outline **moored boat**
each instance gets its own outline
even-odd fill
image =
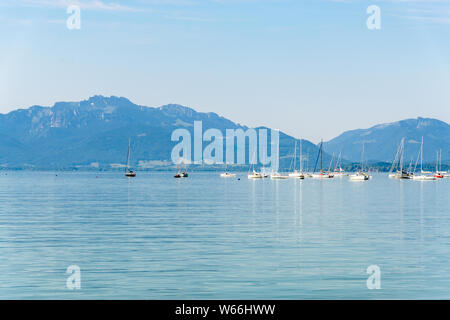
[[[129,140],[127,156],[127,163],[125,169],[125,176],[128,177],[136,177],[136,173],[132,170],[130,168],[130,159],[131,155],[130,138]]]
[[[360,171],[353,174],[349,175],[349,179],[353,181],[364,181],[369,180],[370,176],[367,173]]]
[[[362,144],[361,163],[361,170],[349,176],[349,179],[353,181],[365,181],[369,180],[370,177],[368,173],[364,172],[364,141]]]
[[[334,176],[328,173],[324,172],[319,172],[321,173],[314,173],[310,175],[312,178],[317,179],[329,179],[334,177]]]
[[[442,148],[437,154],[436,171],[434,177],[438,179],[443,179],[445,174],[445,173],[441,171],[442,152],[442,151]]]
[[[389,178],[398,179],[411,179],[413,175],[403,168],[404,148],[404,144],[405,138],[402,138],[402,139],[397,149],[395,157],[390,170],[389,173]],[[395,174],[394,170],[396,170]]]
[[[291,178],[295,178],[304,179],[305,177],[304,173],[303,175],[303,170],[302,151],[302,141],[300,138],[300,155],[299,159],[300,165],[300,171],[297,171],[296,166],[296,156],[297,142],[295,142],[294,157],[293,161],[294,165],[293,164],[294,170],[294,171],[288,174],[288,177]]]
[[[271,179],[287,179],[288,177],[289,176],[284,176],[277,172],[276,173],[272,173],[270,176]]]
[[[174,178],[188,178],[188,174],[186,169],[186,167],[184,171],[181,171],[181,166],[182,165],[178,164],[178,171],[174,176]]]
[[[423,169],[423,135],[422,137],[420,151],[419,150],[420,156],[420,174],[413,174],[411,178],[412,180],[419,181],[427,181],[436,180],[436,177],[429,175],[424,174],[426,173]],[[417,160],[416,163],[417,165]]]
[[[248,174],[248,179],[262,179],[263,177],[263,176],[260,172],[256,172],[254,169],[253,172],[250,174]]]
[[[225,173],[221,173],[220,176],[220,177],[225,178],[229,178],[236,177],[236,174],[231,173],[227,172],[223,172]]]
[[[334,175],[328,172],[326,172],[322,169],[323,159],[323,141],[321,141],[317,159],[316,158],[316,163],[312,174],[311,175],[312,178],[317,179],[329,179],[334,177]],[[320,157],[320,170],[317,174],[316,171],[317,163],[319,159]]]

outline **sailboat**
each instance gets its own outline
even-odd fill
[[[281,175],[280,173],[276,172],[274,174],[273,172],[270,176],[271,179],[286,179],[289,177],[287,176]]]
[[[136,177],[136,173],[132,170],[130,168],[130,159],[131,153],[130,142],[130,138],[129,141],[127,156],[127,162],[125,170],[125,176],[128,177]]]
[[[323,141],[322,139],[319,150],[318,157],[316,160],[316,162],[313,173],[311,174],[312,178],[321,179],[326,179],[333,178],[333,175],[329,173],[323,171],[322,167],[323,163]],[[320,156],[320,171],[319,173],[315,173],[316,171],[317,163],[319,159]]]
[[[227,164],[225,161],[225,172],[220,174],[220,177],[225,178],[229,178],[236,177],[236,174],[230,173],[226,170],[227,166]]]
[[[186,168],[184,169],[186,170],[181,171],[181,166],[182,165],[178,164],[178,173],[174,175],[174,178],[187,178],[188,176],[188,174]]]
[[[291,178],[300,178],[302,175],[304,179],[304,177],[302,173],[298,171],[297,172],[296,165],[297,145],[297,141],[295,141],[294,155],[293,160],[293,165],[294,169],[293,172],[292,172],[287,175]],[[300,141],[300,167],[301,165],[301,151],[302,153],[301,139]]]
[[[296,153],[297,141],[295,142],[294,157],[294,171],[290,173],[289,172],[289,177],[294,178],[304,179],[305,177],[303,173],[302,162],[302,141],[300,138],[300,156],[299,160],[300,164],[300,171],[297,171],[296,168]]]
[[[261,179],[267,177],[267,175],[263,176],[263,174],[259,172],[256,171],[254,167],[254,163],[252,163],[251,168],[252,173],[251,174],[249,169],[248,175],[248,179]],[[253,161],[251,162],[254,162],[255,154],[255,152],[253,156]]]
[[[333,173],[334,177],[341,177],[349,175],[342,169],[342,152],[340,152],[338,158],[338,159],[335,166],[334,171]]]
[[[364,171],[364,142],[362,145],[361,165],[361,170],[349,176],[349,179],[353,181],[365,181],[369,180],[370,176],[365,172]]]
[[[411,179],[412,175],[409,173],[403,168],[404,148],[404,144],[405,138],[402,138],[402,139],[399,146],[398,146],[396,154],[389,173],[389,178],[400,179]],[[393,173],[394,169],[396,169],[396,173]]]
[[[251,174],[249,172],[248,177],[248,179],[259,179],[263,178],[262,174],[253,170]]]
[[[434,176],[435,178],[440,179],[444,178],[444,172],[441,172],[442,149],[438,152],[437,153],[437,159],[436,168],[436,172]]]
[[[423,169],[423,137],[422,135],[421,145],[420,152],[419,150],[420,156],[420,175],[415,175],[415,173],[412,177],[413,180],[436,180],[436,178],[434,176],[426,175],[424,170]]]

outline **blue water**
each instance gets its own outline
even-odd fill
[[[0,173],[0,299],[265,299],[387,299],[450,298],[450,179],[439,181],[403,181],[388,179],[385,174],[376,174],[369,182],[350,182],[347,177],[324,181],[316,180],[248,180],[245,173],[240,174],[241,179],[221,179],[218,173],[193,172],[188,179],[174,180],[171,173],[139,173],[136,179],[127,179],[120,173],[6,172]],[[81,270],[81,290],[66,289],[66,270],[69,265],[78,265]],[[366,268],[375,264],[381,268],[381,290],[368,290]]]

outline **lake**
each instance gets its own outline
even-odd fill
[[[238,173],[238,178],[222,179],[217,172],[191,172],[189,179],[174,179],[171,172],[139,172],[135,179],[126,179],[121,172],[56,172],[0,171],[0,299],[339,299],[450,299],[450,179],[435,181],[392,180],[385,174],[374,174],[373,179],[366,182],[350,182],[347,177],[328,180],[298,179],[278,180],[247,180],[247,173]],[[71,265],[78,265],[81,271],[81,290],[66,289],[66,269]],[[381,271],[381,290],[367,289],[367,267],[377,265]]]

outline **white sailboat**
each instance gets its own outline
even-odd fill
[[[420,175],[415,175],[415,173],[412,177],[413,180],[423,181],[426,180],[436,180],[436,178],[434,176],[426,175],[423,169],[423,136],[422,136],[420,152]]]
[[[320,145],[318,157],[320,157],[320,171],[321,172],[317,173],[315,171],[317,164],[318,159],[316,159],[316,164],[313,172],[311,175],[312,178],[319,179],[329,179],[335,177],[331,174],[323,171],[322,167],[323,161],[323,140],[322,140]]]
[[[340,152],[338,158],[338,159],[335,166],[334,171],[333,173],[334,177],[341,177],[348,176],[348,172],[347,174],[342,167],[342,152]]]
[[[125,170],[125,176],[128,177],[136,177],[136,173],[132,170],[130,168],[130,161],[131,153],[130,142],[130,138],[129,140],[127,156],[127,162]]]
[[[403,168],[404,148],[404,144],[405,138],[402,138],[402,139],[398,148],[393,162],[389,173],[389,178],[400,179],[411,179],[412,175],[409,173]],[[395,174],[393,171],[396,170]]]
[[[365,181],[369,180],[370,177],[368,173],[364,172],[364,142],[362,145],[361,165],[361,170],[349,176],[349,179],[353,181]]]
[[[434,176],[435,178],[440,179],[444,178],[445,173],[441,171],[442,153],[442,149],[438,152],[437,153],[437,159],[436,168],[436,172]]]
[[[294,158],[294,171],[290,173],[289,172],[289,177],[294,178],[304,179],[305,177],[304,173],[303,175],[302,156],[302,141],[300,138],[300,155],[299,159],[300,165],[300,169],[298,172],[296,169],[296,152],[297,142],[295,143]]]
[[[182,172],[181,170],[181,166],[182,165],[178,164],[178,171],[174,176],[174,178],[188,178],[187,168],[185,164],[185,168]]]
[[[294,171],[290,173],[289,172],[289,177],[292,178],[297,178],[304,179],[304,175],[302,169],[302,141],[300,138],[300,171],[297,171],[296,168],[296,157],[297,141],[295,142],[294,157]]]
[[[287,176],[281,175],[280,173],[276,172],[274,174],[273,172],[270,176],[270,178],[275,180],[276,179],[286,179],[289,177]]]
[[[260,179],[265,178],[262,173],[256,171],[254,167],[254,163],[252,163],[252,164],[249,170],[248,175],[248,179]],[[255,155],[254,153],[252,162],[255,162],[254,161]]]
[[[251,174],[250,173],[249,171],[248,178],[249,179],[259,179],[263,178],[262,174],[253,170]]]

